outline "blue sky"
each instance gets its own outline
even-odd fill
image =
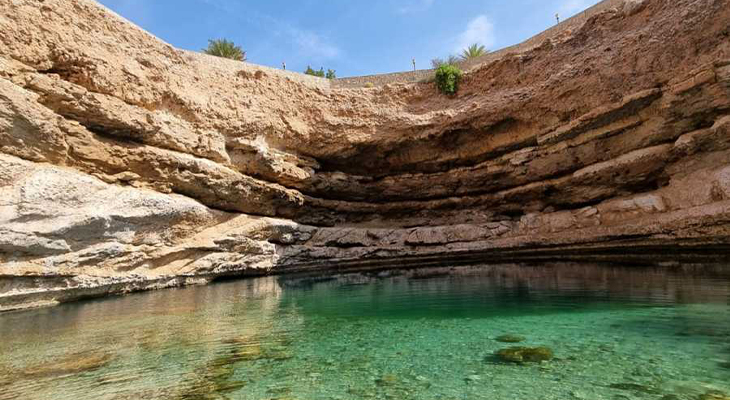
[[[103,4],[155,35],[176,47],[197,51],[204,48],[210,38],[227,38],[242,46],[247,53],[248,62],[279,68],[284,60],[289,70],[302,71],[308,66],[335,69],[339,77],[401,71],[411,69],[411,59],[415,57],[418,68],[428,68],[433,57],[445,57],[474,42],[479,42],[494,50],[520,42],[554,24],[556,12],[566,18],[594,4],[600,0],[100,0]]]

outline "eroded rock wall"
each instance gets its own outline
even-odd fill
[[[378,268],[393,265],[423,266],[469,261],[553,259],[557,258],[653,261],[690,260],[727,260],[730,249],[730,4],[729,0],[632,0],[590,18],[580,26],[527,52],[506,55],[468,73],[456,97],[441,96],[430,83],[396,85],[367,89],[333,89],[328,81],[173,49],[90,0],[9,0],[0,5],[0,195],[0,309],[49,304],[86,296],[206,282],[218,277],[333,268]]]

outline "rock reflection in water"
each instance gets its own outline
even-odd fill
[[[556,263],[537,265],[506,265],[382,271],[321,276],[286,276],[231,282],[64,305],[51,309],[0,315],[0,399],[229,399],[414,399],[485,398],[604,399],[641,397],[684,400],[715,399],[729,392],[730,332],[730,270],[721,266],[692,266],[653,268]]]

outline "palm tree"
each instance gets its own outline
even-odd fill
[[[239,61],[246,61],[246,52],[242,50],[240,46],[236,46],[233,42],[225,39],[217,39],[215,40],[210,40],[207,48],[202,50],[204,53],[219,57],[227,58]]]
[[[467,60],[479,57],[486,55],[489,51],[487,50],[485,46],[475,43],[463,50],[462,54],[460,56],[462,60]]]

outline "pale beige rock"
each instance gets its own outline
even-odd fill
[[[715,174],[716,182],[716,186],[719,191],[719,193],[724,200],[730,199],[730,166],[718,170]]]

